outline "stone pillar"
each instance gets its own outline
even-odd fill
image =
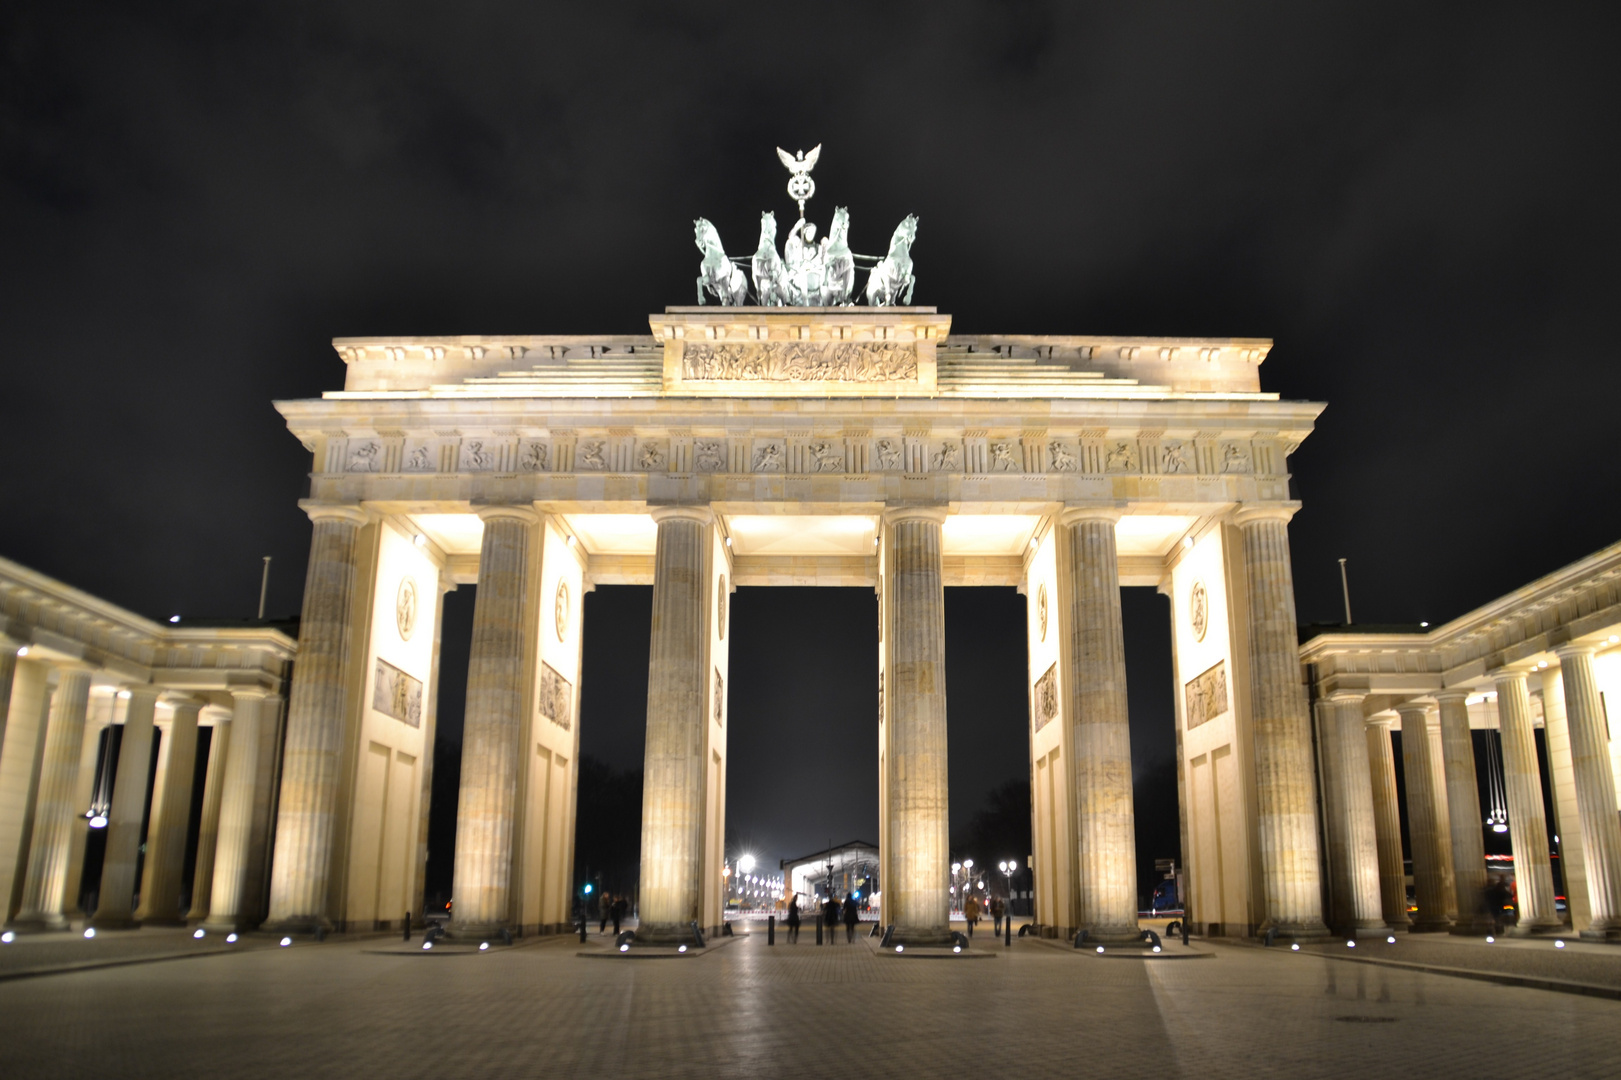
[[[180,906],[180,889],[196,765],[199,715],[202,703],[194,700],[179,700],[173,704],[173,715],[167,735],[169,746],[166,756],[164,774],[155,788],[147,839],[147,855],[141,883],[141,901],[136,913],[137,921],[160,925],[179,925],[185,922]]]
[[[1581,830],[1583,858],[1590,909],[1590,923],[1580,936],[1603,940],[1621,938],[1621,832],[1612,770],[1608,724],[1593,670],[1593,647],[1568,645],[1555,650],[1560,661],[1577,807]]]
[[[222,795],[221,788],[232,728],[227,717],[213,723],[204,786],[204,792],[192,886],[191,905],[186,917],[188,921],[200,922],[206,919],[210,909],[214,860],[217,843],[219,817]]]
[[[1518,934],[1555,933],[1561,926],[1555,906],[1539,766],[1525,672],[1500,671],[1493,674],[1496,687],[1511,844],[1515,868],[1515,883],[1519,909]]]
[[[691,942],[691,923],[699,918],[706,763],[704,759],[706,673],[703,660],[708,577],[706,566],[715,519],[706,507],[656,507],[651,514],[657,526],[650,650],[642,830],[639,942]]]
[[[1445,873],[1440,851],[1442,842],[1436,810],[1436,793],[1427,718],[1428,703],[1409,701],[1397,705],[1403,739],[1402,750],[1409,831],[1417,907],[1417,912],[1411,928],[1412,932],[1432,932],[1450,929],[1450,921],[1446,918]]]
[[[1389,928],[1382,910],[1379,854],[1372,785],[1362,709],[1363,694],[1339,691],[1330,697],[1328,735],[1325,741],[1324,760],[1336,774],[1335,787],[1343,870],[1337,872],[1334,880],[1336,895],[1345,899],[1335,907],[1344,929],[1353,936],[1384,934]]]
[[[8,722],[17,661],[17,645],[9,640],[0,640],[0,753],[4,753],[6,731]]]
[[[1452,929],[1453,934],[1482,936],[1493,932],[1494,924],[1488,912],[1485,897],[1486,880],[1482,833],[1482,819],[1465,690],[1445,690],[1437,693],[1448,821],[1457,916]]]
[[[229,727],[231,742],[224,766],[205,928],[231,932],[250,929],[253,920],[245,908],[252,841],[253,814],[259,770],[260,720],[267,693],[257,688],[233,691],[233,713]]]
[[[1061,621],[1067,636],[1060,644],[1063,669],[1060,681],[1067,698],[1064,714],[1071,725],[1071,771],[1076,811],[1078,927],[1100,942],[1139,942],[1130,734],[1115,528],[1121,514],[1114,509],[1067,509],[1060,518],[1058,557],[1064,564],[1058,579],[1067,594],[1058,598],[1068,609]]]
[[[457,823],[452,934],[471,937],[488,936],[516,923],[511,910],[513,850],[519,764],[522,760],[521,734],[530,706],[525,675],[529,662],[527,645],[536,615],[532,604],[530,565],[536,549],[538,516],[533,510],[515,506],[488,506],[478,509],[484,524],[468,674]]]
[[[40,771],[26,877],[19,912],[10,925],[25,930],[65,929],[64,905],[69,856],[72,846],[72,829],[82,826],[81,810],[74,805],[91,678],[90,671],[80,668],[61,669],[51,708]]]
[[[302,610],[297,658],[294,665],[277,816],[267,929],[283,932],[309,932],[331,927],[327,909],[335,827],[335,806],[345,743],[357,532],[368,518],[359,506],[324,506],[305,503],[314,526]]]
[[[899,944],[944,944],[950,942],[949,840],[942,527],[946,514],[942,508],[923,507],[888,510],[884,522],[885,603],[887,607],[886,664],[886,798],[889,880],[882,882],[884,919],[894,927],[892,940]]]
[[[1287,523],[1293,512],[1289,507],[1242,508],[1233,518],[1242,533],[1248,602],[1248,639],[1250,659],[1250,726],[1257,799],[1257,831],[1265,917],[1257,932],[1275,929],[1283,936],[1326,936],[1327,929],[1322,920],[1316,801],[1310,727],[1302,686]]]
[[[112,797],[96,911],[90,921],[99,929],[131,929],[140,925],[133,912],[143,826],[147,815],[152,748],[155,729],[154,714],[159,694],[157,687],[146,685],[129,688]]]
[[[1365,730],[1378,861],[1382,917],[1392,928],[1407,929],[1410,923],[1406,902],[1405,870],[1400,828],[1400,811],[1394,767],[1394,756],[1390,732],[1391,724],[1387,719],[1374,719],[1367,723]]]
[[[1560,876],[1567,900],[1566,918],[1575,932],[1590,928],[1591,914],[1583,853],[1579,810],[1577,806],[1569,729],[1565,706],[1561,666],[1541,669],[1541,694],[1544,718],[1544,733],[1553,820],[1549,824],[1554,850],[1560,860]]]

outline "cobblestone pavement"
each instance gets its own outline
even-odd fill
[[[0,982],[0,1074],[8,1079],[89,1077],[239,1078],[772,1077],[788,1069],[871,1076],[944,1076],[967,1069],[994,1076],[1313,1077],[1621,1076],[1621,1003],[1255,948],[1214,946],[1208,960],[1106,959],[1018,941],[991,961],[912,959],[877,954],[870,943],[768,948],[759,934],[703,956],[655,961],[585,958],[572,938],[486,953],[391,955],[374,952],[377,942],[328,942]]]

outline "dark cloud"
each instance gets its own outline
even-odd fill
[[[0,413],[11,456],[0,491],[0,552],[145,613],[243,614],[256,602],[260,555],[276,555],[272,609],[296,611],[309,532],[297,501],[309,463],[268,403],[340,386],[344,370],[326,342],[345,334],[638,331],[648,311],[691,300],[691,217],[710,216],[733,248],[751,245],[760,209],[787,207],[772,149],[825,143],[817,206],[849,205],[857,247],[878,248],[904,213],[920,213],[918,300],[940,305],[963,331],[1234,334],[1276,338],[1262,381],[1286,397],[1328,401],[1319,429],[1293,459],[1304,510],[1292,528],[1301,616],[1338,618],[1337,556],[1349,557],[1358,616],[1379,621],[1446,619],[1617,538],[1612,410],[1621,385],[1609,332],[1619,284],[1612,6],[1344,4],[1252,5],[990,3],[763,5],[17,3],[0,12],[0,287],[8,356]]]

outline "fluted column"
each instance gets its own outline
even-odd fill
[[[92,673],[83,668],[62,669],[51,705],[39,775],[33,829],[23,893],[17,917],[10,925],[27,930],[63,929],[68,925],[64,915],[65,891],[73,829],[81,826],[81,811],[74,805]]]
[[[175,701],[167,737],[169,742],[164,774],[156,788],[148,829],[147,851],[136,918],[139,922],[163,925],[176,925],[185,922],[180,907],[180,889],[196,765],[200,702],[195,700]]]
[[[1340,692],[1331,696],[1329,704],[1330,737],[1325,740],[1324,758],[1336,772],[1336,810],[1339,816],[1340,851],[1338,857],[1344,868],[1335,875],[1335,896],[1343,896],[1343,910],[1336,908],[1344,929],[1350,932],[1380,933],[1389,929],[1381,907],[1380,869],[1373,795],[1362,708],[1363,694]]]
[[[233,712],[230,724],[231,742],[224,769],[207,916],[204,927],[230,932],[250,929],[253,919],[245,909],[253,832],[254,807],[258,782],[261,717],[267,694],[261,689],[233,690]]]
[[[651,514],[657,525],[651,629],[642,821],[642,850],[638,940],[653,943],[692,940],[691,923],[699,918],[701,842],[705,805],[705,722],[704,620],[708,595],[705,561],[712,541],[713,515],[706,507],[656,507]]]
[[[368,517],[359,506],[306,505],[313,531],[289,707],[277,817],[267,929],[305,932],[331,926],[327,911],[340,766],[344,749],[357,533]]]
[[[470,937],[490,934],[515,923],[511,909],[513,845],[523,724],[527,714],[526,647],[536,615],[531,601],[531,566],[539,518],[533,510],[517,506],[485,506],[478,511],[484,524],[468,672],[457,824],[452,933]]]
[[[128,929],[140,925],[134,914],[134,896],[140,859],[141,831],[147,814],[152,749],[155,730],[154,715],[159,693],[156,687],[146,685],[129,687],[111,803],[98,896],[98,906],[91,920],[98,929]]]
[[[1555,906],[1542,790],[1525,672],[1502,671],[1494,673],[1502,744],[1506,794],[1519,914],[1517,933],[1555,932],[1561,925]]]
[[[1068,609],[1061,623],[1066,632],[1061,648],[1064,668],[1061,680],[1067,699],[1065,713],[1071,725],[1072,767],[1076,813],[1078,927],[1101,942],[1133,942],[1140,939],[1137,917],[1134,817],[1129,720],[1115,528],[1121,514],[1111,508],[1065,510],[1060,520],[1058,557],[1065,562],[1060,584],[1067,587],[1060,600]]]
[[[1436,811],[1436,793],[1427,718],[1428,703],[1409,701],[1397,705],[1401,726],[1405,786],[1417,911],[1411,928],[1412,932],[1430,932],[1451,929],[1446,915],[1444,872],[1440,848],[1442,843]]]
[[[1439,726],[1442,743],[1446,798],[1457,916],[1451,932],[1462,935],[1484,935],[1492,932],[1494,924],[1486,909],[1485,892],[1486,884],[1481,811],[1465,690],[1446,690],[1435,694],[1439,704]]]
[[[1591,919],[1581,936],[1602,939],[1621,938],[1621,824],[1618,815],[1610,752],[1608,724],[1593,669],[1593,647],[1570,645],[1555,650],[1560,661],[1573,774]]]
[[[1265,913],[1259,932],[1270,928],[1290,936],[1320,936],[1328,934],[1322,919],[1315,785],[1309,720],[1302,687],[1287,523],[1293,512],[1289,507],[1254,507],[1240,510],[1233,519],[1242,531],[1247,592],[1250,665],[1250,720],[1257,795],[1257,830]]]
[[[885,602],[888,616],[885,674],[887,681],[887,742],[886,773],[890,880],[882,882],[884,917],[894,928],[892,940],[900,944],[943,944],[950,940],[948,777],[942,538],[945,510],[933,506],[888,510],[884,520]]]
[[[1366,723],[1365,732],[1378,861],[1382,918],[1393,928],[1406,929],[1410,922],[1406,907],[1405,867],[1400,828],[1400,811],[1395,774],[1390,722],[1386,719],[1373,719]]]
[[[209,747],[209,757],[205,774],[203,800],[192,886],[191,905],[186,917],[188,921],[203,921],[210,911],[214,861],[217,844],[219,817],[222,795],[221,787],[232,729],[229,718],[222,718],[213,723]]]
[[[19,646],[10,640],[0,639],[0,753],[4,752],[6,731],[18,657],[17,650]]]

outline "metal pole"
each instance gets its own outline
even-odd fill
[[[263,568],[257,618],[261,621],[265,618],[266,603],[270,565],[272,560],[272,556],[263,556]]]
[[[774,946],[774,937],[776,925],[775,914],[768,915],[768,931],[767,946]]]
[[[1347,626],[1352,625],[1352,616],[1349,598],[1348,581],[1346,568],[1347,558],[1339,558],[1338,562],[1342,581],[1342,591],[1345,613],[1345,622]]]

